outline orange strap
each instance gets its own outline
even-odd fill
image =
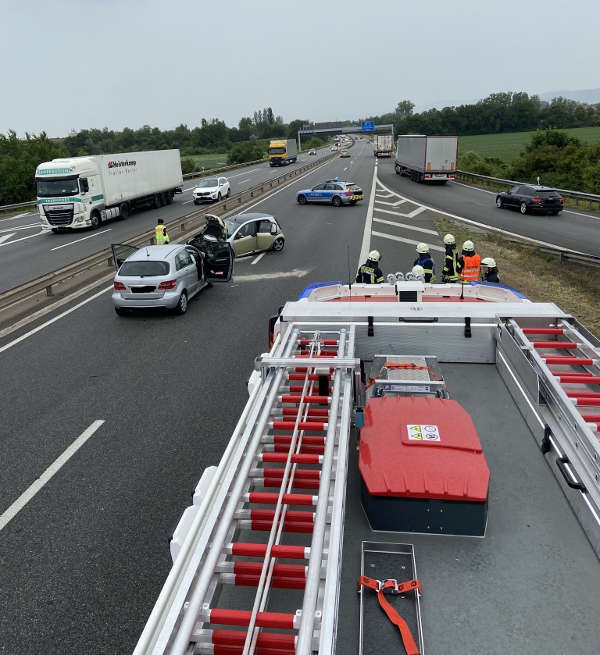
[[[357,585],[357,590],[360,591],[363,586],[371,589],[377,592],[380,606],[386,614],[391,622],[399,629],[405,650],[408,655],[420,655],[420,651],[414,639],[407,623],[398,613],[386,599],[384,593],[385,589],[392,589],[394,594],[402,594],[416,589],[420,595],[422,591],[420,583],[417,579],[414,579],[400,583],[394,579],[389,579],[382,581],[370,578],[366,576],[360,576]]]
[[[419,366],[413,363],[405,363],[385,362],[383,367],[391,370],[395,369],[397,370],[401,369],[416,370],[424,370],[428,372],[431,378],[437,381],[442,381],[442,379],[433,372],[429,367],[425,366]],[[369,378],[369,382],[365,387],[365,391],[369,389],[375,382],[375,378]]]

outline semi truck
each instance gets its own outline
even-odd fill
[[[458,136],[451,136],[398,135],[395,163],[395,172],[400,175],[408,175],[414,182],[434,182],[445,183],[449,180],[454,179],[458,155]]]
[[[390,135],[374,135],[374,153],[375,157],[391,157],[393,152],[393,135],[389,134]]]
[[[296,141],[293,139],[276,139],[270,141],[268,155],[270,167],[284,165],[297,162],[297,150]]]
[[[102,222],[114,218],[126,218],[132,210],[144,206],[161,207],[172,202],[174,194],[182,191],[183,181],[179,149],[169,150],[123,153],[56,159],[38,165],[35,175],[37,202],[42,228],[56,232],[66,229],[77,229],[87,227],[97,228]]]

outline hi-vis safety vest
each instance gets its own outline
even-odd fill
[[[165,225],[157,225],[155,228],[155,236],[156,244],[161,245],[168,244],[169,240],[168,234]]]
[[[463,255],[464,264],[460,276],[460,280],[465,282],[476,281],[479,279],[480,272],[481,258],[479,254],[475,254],[471,256]]]

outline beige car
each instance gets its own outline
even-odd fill
[[[272,215],[258,212],[250,212],[236,215],[223,219],[227,233],[227,240],[232,246],[236,256],[240,256],[268,250],[280,251],[284,249],[285,237],[277,221]]]

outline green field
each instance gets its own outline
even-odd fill
[[[474,151],[484,157],[497,157],[509,163],[516,159],[523,150],[535,132],[534,131],[522,132],[463,136],[459,137],[459,152]],[[582,127],[562,130],[584,142],[600,142],[600,127]]]
[[[227,165],[227,160],[228,156],[227,153],[208,153],[210,154],[190,155],[188,158],[195,160],[196,170],[209,169],[221,167]]]

